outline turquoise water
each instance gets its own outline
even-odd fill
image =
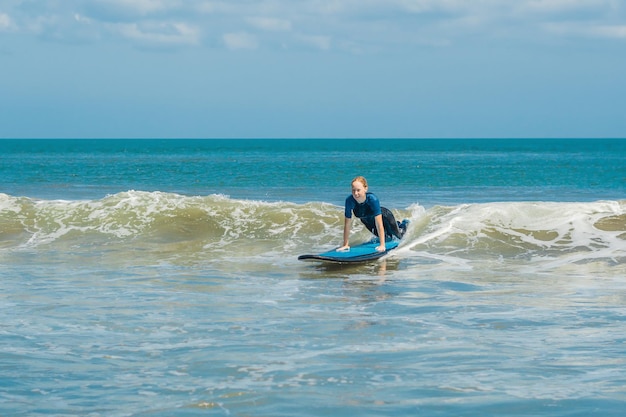
[[[587,201],[598,199],[619,199],[624,197],[626,170],[626,140],[588,140],[268,140],[200,140],[60,141],[1,141],[3,192],[12,195],[25,195],[38,198],[95,199],[127,190],[161,191],[190,195],[225,194],[234,198],[296,201],[327,201],[337,205],[344,199],[348,181],[359,172],[365,174],[375,191],[393,204],[401,207],[417,202],[423,205],[516,200]]]
[[[622,416],[626,398],[626,140],[419,140],[65,141],[2,141],[0,150],[0,415],[161,416],[179,415],[268,416],[423,415],[436,416]],[[400,218],[410,218],[411,226],[399,248],[384,260],[357,266],[328,267],[296,261],[299,254],[326,250],[341,244],[342,203],[354,175],[366,175],[371,189]],[[353,242],[369,239],[367,232],[355,225]]]

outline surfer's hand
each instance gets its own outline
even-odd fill
[[[380,245],[376,247],[376,251],[380,252],[384,252],[386,249],[385,245]]]
[[[350,246],[349,245],[345,245],[343,246],[342,246],[336,249],[336,251],[341,252],[349,251],[350,250]]]

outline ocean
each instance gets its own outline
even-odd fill
[[[4,140],[0,141],[0,416],[559,416],[624,416],[626,411],[626,140],[388,140]],[[343,202],[356,175],[366,176],[370,189],[398,218],[411,220],[400,247],[379,261],[352,266],[298,262],[298,255],[325,251],[342,244]],[[369,233],[355,222],[351,242],[368,241]]]

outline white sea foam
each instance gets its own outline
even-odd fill
[[[97,200],[76,201],[19,199],[5,195],[0,196],[0,217],[4,230],[14,230],[5,240],[5,247],[24,247],[35,248],[42,245],[58,245],[76,250],[81,247],[97,248],[101,244],[114,251],[116,244],[123,251],[129,244],[148,252],[169,253],[177,258],[197,259],[201,252],[212,253],[212,258],[229,255],[237,257],[256,256],[270,257],[281,263],[281,258],[294,259],[300,252],[333,247],[340,243],[343,225],[341,208],[330,204],[320,203],[301,204],[232,199],[224,195],[190,196],[157,192],[128,191]],[[392,258],[441,263],[458,268],[470,268],[477,261],[491,263],[495,260],[518,260],[526,266],[540,264],[547,268],[560,268],[572,263],[603,262],[622,264],[626,258],[626,203],[617,201],[600,201],[591,203],[507,202],[433,207],[428,210],[416,203],[403,210],[394,210],[398,219],[408,218],[410,223],[407,233]],[[356,221],[353,236],[354,241],[369,239],[369,233]]]
[[[491,203],[432,208],[421,217],[414,219],[415,226],[409,229],[408,240],[402,244],[396,255],[410,256],[411,251],[430,256],[453,256],[457,258],[473,259],[484,257],[525,258],[550,259],[554,264],[586,261],[601,259],[622,262],[626,255],[626,207],[623,202],[609,201],[590,203],[564,203],[542,202]],[[602,221],[612,220],[611,227],[602,227]]]

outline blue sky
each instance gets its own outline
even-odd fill
[[[105,138],[358,137],[626,137],[626,0],[189,0],[0,0],[0,138],[52,137],[73,138]]]

